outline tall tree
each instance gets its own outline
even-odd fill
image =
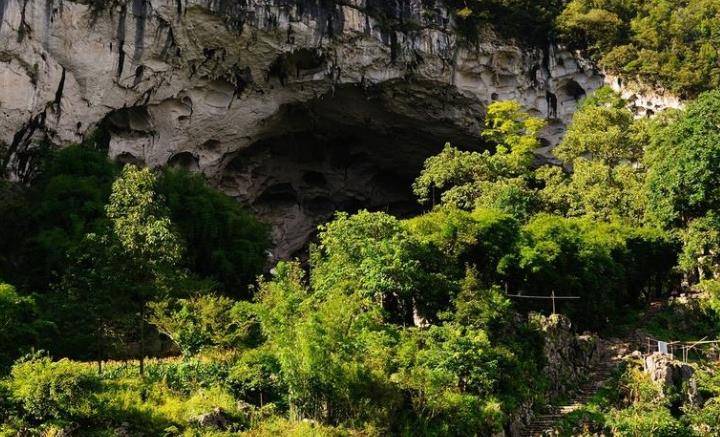
[[[38,345],[40,337],[50,326],[40,319],[34,300],[30,297],[18,294],[14,287],[0,281],[0,371],[4,371],[21,352],[25,352]]]
[[[107,211],[107,215],[129,267],[127,274],[132,288],[131,293],[138,308],[138,322],[141,363],[141,374],[144,370],[143,362],[145,350],[144,341],[147,303],[152,299],[166,295],[172,291],[179,276],[178,267],[181,263],[183,250],[182,243],[169,218],[169,213],[156,189],[157,177],[150,169],[140,169],[128,164],[123,170],[121,175],[113,184]]]
[[[644,146],[649,140],[649,133],[656,121],[636,120],[623,99],[609,88],[601,88],[585,100],[575,114],[566,134],[561,143],[553,150],[553,154],[562,160],[564,168],[557,166],[544,166],[536,171],[536,177],[545,184],[538,194],[543,207],[550,212],[573,216],[586,216],[605,221],[618,218],[636,222],[642,219],[645,205],[642,189],[646,169],[640,164]],[[570,173],[564,170],[571,167]]]
[[[646,154],[646,164],[649,168],[647,180],[648,213],[650,219],[665,227],[684,227],[692,220],[703,216],[709,211],[718,211],[720,207],[720,180],[717,176],[720,171],[720,91],[712,91],[703,94],[684,111],[677,120],[655,135]]]

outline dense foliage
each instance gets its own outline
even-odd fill
[[[467,42],[473,44],[478,43],[482,28],[491,27],[495,31],[506,37],[510,37],[529,44],[544,45],[552,39],[555,18],[562,10],[563,2],[555,0],[444,0],[454,14],[458,30]]]
[[[702,291],[703,299],[641,318],[651,335],[690,338],[703,331],[720,332],[719,232],[716,139],[720,138],[720,99],[717,92],[704,93],[686,109],[648,119],[636,119],[619,96],[603,88],[582,102],[564,139],[554,151],[561,165],[538,165],[534,154],[544,122],[528,114],[515,101],[490,104],[483,136],[489,148],[481,153],[449,146],[427,160],[412,189],[429,211],[405,220],[380,212],[339,213],[320,229],[305,266],[296,261],[281,261],[249,288],[266,263],[267,229],[230,199],[209,187],[198,174],[115,166],[90,147],[77,145],[51,154],[30,188],[6,183],[2,188],[2,224],[24,231],[1,245],[0,276],[12,285],[0,284],[0,363],[5,373],[0,382],[0,433],[12,435],[23,429],[51,433],[76,427],[88,434],[145,432],[154,435],[225,435],[244,431],[250,435],[487,435],[504,431],[524,407],[545,405],[551,398],[544,351],[545,334],[528,314],[551,312],[551,303],[517,296],[575,296],[578,300],[558,302],[556,310],[571,317],[576,327],[602,332],[617,328],[621,320],[639,316],[647,302],[680,289]],[[617,378],[615,393],[582,411],[600,430],[630,435],[691,435],[695,430],[716,427],[718,383],[712,368],[699,367],[698,376],[706,401],[680,410],[677,392],[665,392],[634,366],[628,366]],[[139,365],[107,360],[140,358]]]
[[[232,200],[208,186],[200,176],[169,170],[159,173],[127,167],[122,171],[99,151],[87,145],[79,145],[52,152],[42,160],[37,177],[28,188],[6,183],[0,189],[6,202],[1,202],[3,224],[9,232],[2,242],[0,277],[18,287],[17,299],[4,290],[3,299],[14,304],[7,317],[42,320],[33,326],[17,324],[7,335],[19,335],[20,331],[33,332],[43,326],[43,332],[35,341],[18,341],[17,345],[44,347],[59,355],[85,359],[99,359],[137,355],[146,331],[145,302],[170,294],[187,294],[212,289],[235,295],[247,295],[246,286],[263,270],[269,240],[267,229]],[[127,348],[128,343],[138,344],[134,352]],[[147,332],[157,344],[157,336],[152,330]]]
[[[684,0],[680,1],[658,0],[571,0],[557,19],[558,31],[565,42],[576,48],[584,49],[605,69],[628,79],[651,85],[659,85],[683,97],[692,97],[703,91],[717,88],[720,84],[720,73],[717,50],[720,34],[720,3],[716,0]]]

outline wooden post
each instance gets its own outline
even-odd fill
[[[552,314],[555,315],[556,313],[555,296],[554,289],[551,293],[552,303]]]

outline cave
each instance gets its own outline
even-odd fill
[[[579,83],[574,80],[568,80],[561,88],[563,92],[567,95],[571,97],[576,101],[578,101],[586,95],[586,91]]]
[[[119,109],[108,114],[106,120],[108,127],[114,131],[120,132],[124,131],[129,132],[141,132],[148,133],[152,132],[153,128],[152,118],[145,106],[136,106],[134,107],[128,107]]]
[[[168,161],[168,166],[173,168],[177,168],[192,172],[199,171],[199,162],[198,157],[190,152],[180,152],[172,156]]]
[[[216,182],[222,190],[247,205],[263,219],[273,225],[276,246],[272,254],[276,259],[302,256],[320,224],[328,222],[338,210],[353,213],[361,209],[386,212],[399,217],[407,217],[421,212],[423,208],[416,200],[411,187],[427,158],[438,153],[447,142],[462,148],[481,147],[477,119],[461,127],[442,118],[442,108],[447,97],[438,96],[436,104],[417,105],[404,99],[405,93],[401,90],[369,90],[355,86],[346,86],[308,102],[283,106],[266,124],[266,133],[246,147],[226,155]],[[475,113],[482,117],[482,109],[474,108]]]

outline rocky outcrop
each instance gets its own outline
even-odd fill
[[[697,406],[702,404],[702,400],[697,387],[697,382],[694,377],[695,369],[690,365],[674,359],[671,355],[659,353],[654,353],[644,358],[644,369],[649,374],[652,381],[659,384],[664,394],[676,399],[676,402],[691,406]]]
[[[114,159],[154,166],[172,165],[202,172],[214,183],[275,225],[276,257],[286,257],[304,245],[312,231],[335,210],[382,209],[401,214],[415,208],[408,186],[426,157],[438,151],[446,140],[465,147],[480,147],[478,135],[486,106],[493,100],[515,99],[550,123],[543,135],[548,146],[557,141],[576,107],[577,100],[603,83],[602,76],[567,52],[553,48],[530,48],[497,38],[489,30],[477,46],[467,47],[453,30],[453,23],[441,0],[235,0],[101,0],[84,3],[66,0],[0,0],[0,149],[13,158],[5,172],[20,179],[28,172],[30,151],[40,142],[61,145],[79,142],[93,135],[101,139]]]
[[[680,387],[694,375],[694,369],[689,365],[675,360],[668,354],[655,353],[645,358],[645,371],[649,374],[652,381],[658,382],[662,385],[667,387],[671,386]]]
[[[543,374],[549,379],[549,395],[553,398],[574,393],[585,382],[589,375],[589,371],[594,368],[602,357],[602,351],[598,338],[588,334],[582,335],[576,334],[569,319],[565,315],[555,314],[550,316],[534,315],[531,322],[542,334],[544,341],[543,350],[546,362]]]
[[[206,428],[219,430],[223,430],[227,428],[229,422],[224,411],[220,408],[215,408],[211,411],[197,416],[190,419],[190,423],[200,428]]]
[[[682,100],[678,97],[658,87],[653,87],[625,80],[618,76],[607,74],[605,76],[605,83],[611,88],[618,93],[627,101],[630,108],[637,116],[652,116],[668,108],[679,109],[684,106]]]

